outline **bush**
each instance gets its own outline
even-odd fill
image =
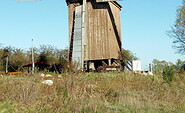
[[[168,83],[172,82],[173,78],[174,80],[174,75],[175,73],[174,68],[170,67],[171,66],[166,66],[163,70],[162,77],[163,75],[163,80],[167,82]]]

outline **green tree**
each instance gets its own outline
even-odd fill
[[[57,49],[56,47],[49,45],[41,45],[39,49],[38,48],[39,52],[39,53],[37,61],[39,62],[43,62],[49,65],[51,67],[48,67],[49,70],[55,72],[60,73],[64,65],[66,64],[67,60],[67,51],[66,49],[62,50],[63,49]]]
[[[44,62],[49,64],[50,65],[56,64],[58,61],[58,59],[57,58],[59,53],[57,52],[59,52],[58,49],[50,45],[41,45],[39,49],[38,48],[39,52],[38,61],[40,62]]]
[[[138,60],[138,58],[129,50],[123,49],[122,47],[122,52],[121,50],[120,56],[119,56],[122,61],[120,63],[123,67],[123,69],[126,68],[130,70],[131,70],[132,66],[131,61],[134,60]]]
[[[163,74],[162,72],[163,80],[168,83],[172,82],[172,81],[174,78],[175,72],[173,67],[167,66],[163,68]]]
[[[12,49],[12,47],[8,46],[6,47],[2,47],[1,52],[1,71],[5,71],[6,70],[6,63],[8,63],[8,59],[11,51]],[[7,68],[8,69],[8,66]],[[8,70],[7,70],[7,71],[8,71]]]
[[[162,61],[155,59],[152,61],[153,65],[153,69],[154,73],[159,74],[163,73],[163,69],[169,65],[170,64],[172,63],[169,63],[163,60],[164,61]]]
[[[126,61],[138,60],[138,57],[137,59],[136,55],[133,54],[130,50],[122,49],[122,58],[125,62]]]
[[[27,55],[26,52],[25,53],[23,49],[15,48],[13,48],[12,51],[9,52],[9,70],[12,71],[20,71],[22,69],[23,65],[25,65],[29,60]]]
[[[175,66],[176,70],[180,70],[183,64],[185,64],[185,61],[183,61],[179,59],[177,59]]]
[[[6,63],[8,62],[8,71],[20,71],[20,70],[25,63],[26,63],[28,59],[26,54],[25,53],[22,49],[15,48],[8,46],[6,47],[2,47],[0,50],[0,71],[5,71],[6,67]]]
[[[4,56],[3,55],[4,51],[2,47],[0,50],[0,71],[4,71],[4,69],[5,69],[3,64],[4,60]]]

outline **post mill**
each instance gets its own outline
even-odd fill
[[[120,16],[120,12],[122,7],[119,3],[114,0],[66,0],[66,2],[68,6],[68,10],[69,34],[69,60],[78,64],[79,69],[86,70],[90,69],[89,68],[92,64],[96,70],[99,66],[107,65],[108,66],[114,65],[119,65],[116,61],[122,60],[120,58],[122,48],[121,35]]]
[[[90,69],[91,68],[95,69],[96,70],[101,66],[126,66],[130,71],[129,65],[131,66],[132,65],[128,62],[124,62],[123,63],[122,58],[126,59],[122,53],[121,31],[120,18],[120,13],[122,6],[116,1],[118,0],[66,0],[66,1],[68,8],[69,35],[69,50],[68,55],[69,61],[74,63],[77,64],[78,69],[85,71]],[[38,0],[19,0],[17,1],[21,2],[40,1]]]

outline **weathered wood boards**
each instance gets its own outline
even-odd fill
[[[93,61],[97,60],[114,59],[119,59],[120,54],[121,50],[121,43],[122,45],[121,38],[120,15],[121,6],[116,2],[110,1],[112,2],[104,2],[100,3],[95,0],[87,0],[86,7],[85,15],[85,19],[86,35],[86,43],[84,49],[84,61]],[[69,24],[69,42],[74,41],[72,38],[74,38],[74,33],[75,35],[74,28],[75,22],[77,14],[76,16],[76,10],[75,12],[76,7],[80,6],[83,4],[80,2],[72,2],[68,0]],[[73,47],[73,51],[75,49],[74,45]],[[74,53],[72,56],[75,55]]]
[[[88,59],[86,60],[92,60],[111,59],[118,59],[119,57],[120,50],[121,46],[121,37],[120,18],[120,8],[122,7],[118,7],[113,3],[115,2],[103,3],[99,4],[95,2],[88,2],[87,5],[87,27],[88,47]]]

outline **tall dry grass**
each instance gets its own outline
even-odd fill
[[[61,78],[55,77],[52,78],[55,83],[51,86],[41,84],[43,78],[39,78],[38,75],[31,76],[7,76],[0,79],[0,113],[28,113],[26,112],[35,113],[68,113],[77,112],[87,113],[91,112],[104,113],[113,113],[111,112],[122,113],[134,112],[141,113],[154,113],[158,112],[175,113],[185,113],[185,79],[184,74],[176,74],[174,80],[169,84],[164,82],[162,76],[158,75],[151,76],[139,75],[134,74],[127,72],[121,73],[113,72],[108,73],[77,73],[71,74],[67,73],[63,74]]]

